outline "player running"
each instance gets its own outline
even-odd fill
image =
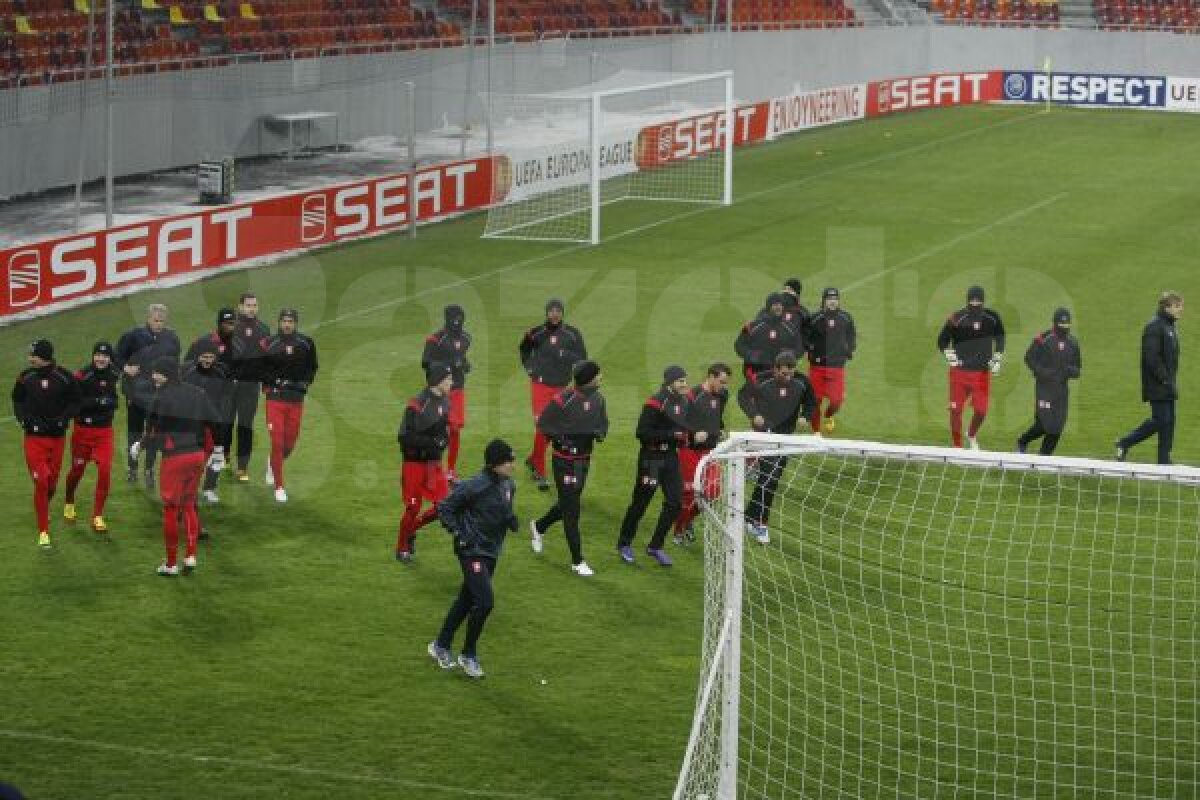
[[[673,537],[676,544],[684,544],[694,541],[692,522],[700,510],[695,493],[695,476],[700,460],[717,445],[725,429],[723,415],[729,396],[728,386],[732,369],[726,364],[719,362],[709,366],[704,381],[690,390],[687,420],[689,431],[706,433],[704,441],[697,444],[695,433],[690,435],[688,444],[679,448],[679,459],[683,484],[683,497],[682,508],[675,520]],[[703,486],[703,498],[708,502],[720,495],[720,474],[715,465],[705,471]]]
[[[766,299],[763,310],[752,320],[744,324],[735,342],[735,350],[743,361],[743,372],[747,381],[754,381],[760,376],[771,372],[776,356],[785,349],[799,354],[805,351],[803,321],[797,313],[785,312],[785,294],[772,292]]]
[[[833,433],[836,426],[834,417],[843,404],[845,395],[845,366],[855,353],[857,341],[855,325],[852,316],[840,307],[840,291],[836,288],[830,287],[823,290],[820,312],[809,318],[806,338],[810,367],[808,376],[816,398],[816,411],[810,419],[810,427],[815,432]]]
[[[232,372],[235,380],[231,434],[236,431],[237,446],[235,478],[240,482],[249,482],[248,468],[253,449],[254,423],[268,365],[266,346],[271,336],[269,327],[258,318],[259,302],[254,292],[243,292],[239,299],[232,341],[233,355]],[[267,466],[268,485],[274,485],[274,477],[270,475],[271,467]]]
[[[444,310],[444,327],[427,337],[422,357],[422,368],[428,370],[432,364],[448,365],[452,371],[453,383],[449,393],[450,410],[448,421],[447,478],[450,483],[458,481],[456,472],[462,431],[466,420],[466,375],[471,369],[467,354],[473,339],[465,329],[465,311],[460,305],[447,305]]]
[[[297,445],[303,414],[305,398],[318,370],[317,349],[314,340],[298,331],[298,312],[292,308],[284,308],[278,314],[278,332],[265,343],[264,379],[266,400],[267,426],[271,441],[270,474],[276,502],[287,503],[288,495],[285,487],[284,462],[292,453]]]
[[[1053,314],[1051,328],[1037,335],[1027,349],[1024,360],[1035,378],[1035,418],[1030,428],[1017,439],[1017,451],[1023,454],[1032,442],[1041,438],[1040,455],[1053,455],[1067,421],[1069,398],[1069,381],[1081,377],[1081,353],[1078,341],[1072,334],[1072,318],[1069,309],[1059,307]]]
[[[114,348],[108,341],[99,341],[94,345],[89,365],[76,372],[74,376],[80,390],[80,403],[71,436],[71,465],[66,478],[63,517],[73,523],[77,518],[75,499],[77,488],[89,463],[95,463],[97,470],[91,521],[91,528],[100,535],[109,531],[103,515],[110,487],[113,455],[113,420],[118,404],[117,391],[122,373],[113,363]]]
[[[198,387],[204,391],[217,415],[214,440],[205,448],[206,464],[202,488],[202,499],[209,504],[218,504],[217,488],[220,471],[224,468],[229,446],[234,387],[227,364],[220,360],[219,343],[209,339],[201,339],[189,351],[196,359],[185,364],[182,370],[182,382]]]
[[[438,517],[436,504],[448,494],[447,478],[441,459],[448,444],[450,407],[449,395],[453,386],[453,370],[447,365],[435,363],[426,368],[426,387],[406,404],[398,436],[403,458],[401,489],[405,509],[400,522],[395,552],[396,560],[407,563],[413,561],[416,532]],[[429,501],[430,507],[422,512],[424,501]]]
[[[967,291],[967,305],[949,316],[937,338],[937,346],[944,353],[949,369],[949,410],[951,435],[955,448],[963,445],[962,428],[963,413],[969,398],[973,412],[967,435],[968,448],[979,451],[977,436],[989,409],[991,376],[1000,373],[1005,347],[1005,333],[1002,321],[998,313],[984,306],[984,288],[972,285]]]
[[[122,389],[127,405],[127,446],[129,452],[133,452],[132,445],[140,440],[144,432],[147,412],[154,395],[154,385],[149,376],[150,367],[159,357],[179,358],[181,351],[180,342],[175,332],[167,327],[168,309],[166,305],[156,303],[148,306],[145,324],[130,330],[121,336],[116,347],[116,364],[123,372]],[[152,490],[154,485],[155,448],[142,447],[137,450],[145,453],[144,478],[146,488]],[[128,457],[127,481],[133,484],[137,479],[138,464],[136,458]]]

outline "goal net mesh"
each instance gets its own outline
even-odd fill
[[[733,628],[740,651],[736,682],[723,673],[699,708],[677,798],[1196,797],[1199,777],[1197,605],[1200,470],[943,450],[826,442],[810,437],[780,437],[781,443],[733,446],[714,462],[727,481],[726,492],[703,514],[707,563],[703,676],[725,651],[718,632],[728,609],[737,610]],[[745,510],[769,476],[779,480],[769,519],[770,544],[761,545],[742,532]],[[722,713],[728,713],[729,692],[736,692],[736,790],[720,779]],[[730,507],[732,465],[739,459],[747,466],[737,507]],[[731,559],[740,559],[741,590],[736,600],[728,593]]]

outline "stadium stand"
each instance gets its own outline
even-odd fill
[[[1060,11],[1058,1],[1043,2],[1036,0],[932,0],[930,7],[931,12],[940,16],[941,21],[983,25],[996,24],[1005,24],[1022,26],[1057,27],[1060,23]]]

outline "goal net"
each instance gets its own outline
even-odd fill
[[[622,200],[662,201],[729,205],[732,201],[732,136],[733,105],[732,72],[669,77],[642,73],[619,73],[606,83],[564,93],[492,96],[492,116],[498,152],[484,237],[598,243],[601,238],[601,209]]]
[[[1200,536],[1200,470],[1196,469],[740,433],[715,450],[710,467],[721,470],[724,492],[703,514],[706,571],[703,653],[694,724],[674,796],[678,799],[1014,797],[1194,797],[1200,782],[1198,543]],[[765,490],[777,480],[764,545],[744,532],[761,508]]]

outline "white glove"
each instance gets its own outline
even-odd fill
[[[141,448],[141,441],[135,441],[129,448],[129,456],[131,460],[136,461],[140,452]]]
[[[957,367],[961,365],[954,348],[945,348],[943,354],[949,367]]]
[[[216,446],[208,461],[207,467],[208,471],[219,472],[225,467],[225,456],[223,446]]]
[[[989,361],[989,367],[993,375],[998,375],[1000,372],[1002,367],[1003,355],[1000,353],[995,353]]]

